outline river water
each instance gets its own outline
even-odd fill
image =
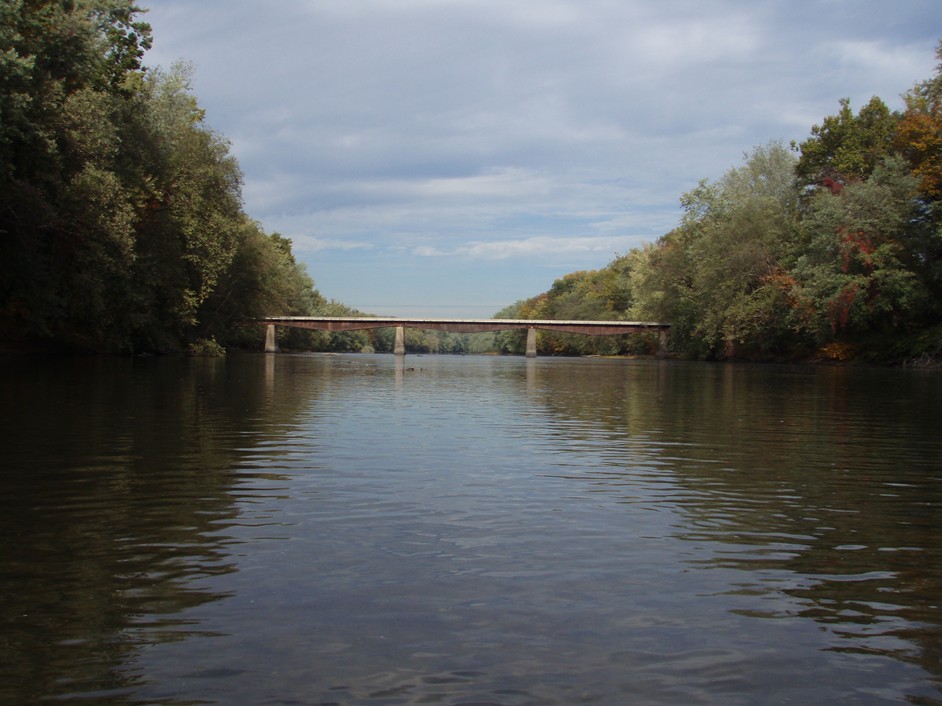
[[[0,703],[167,704],[823,704],[942,703],[942,374],[927,371],[722,365],[626,360],[418,356],[248,355],[221,359],[3,361],[0,373],[0,532]]]

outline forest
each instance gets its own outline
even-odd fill
[[[221,353],[227,349],[261,349],[263,329],[245,323],[265,315],[365,315],[321,295],[286,237],[266,231],[246,214],[241,197],[242,174],[225,138],[207,126],[183,62],[167,70],[145,68],[141,61],[152,42],[151,29],[130,0],[11,0],[0,3],[0,352],[147,353]],[[680,196],[680,224],[654,242],[619,256],[600,270],[573,272],[554,281],[548,291],[504,308],[495,318],[642,320],[672,323],[671,354],[691,359],[817,360],[929,365],[942,360],[942,43],[936,74],[904,92],[904,110],[892,111],[876,96],[855,112],[846,98],[802,142],[757,146],[738,166]],[[408,330],[406,348],[419,353],[523,352],[521,333],[467,336]],[[573,355],[649,354],[656,342],[642,337],[588,337],[541,332],[540,354]],[[336,334],[281,329],[283,349],[381,351],[392,348],[392,331]]]
[[[136,18],[142,12],[127,0],[20,0],[0,3],[0,351],[150,353],[221,350],[225,347],[260,345],[262,333],[243,321],[274,312],[305,315],[337,304],[324,300],[292,253],[290,240],[266,231],[244,213],[241,195],[242,175],[225,139],[206,126],[203,113],[191,92],[189,69],[181,63],[167,71],[143,69],[141,59],[152,42],[150,26]]]
[[[619,256],[600,270],[574,272],[556,280],[548,291],[503,309],[497,318],[649,320],[672,323],[671,348],[674,355],[694,359],[737,359],[771,361],[853,361],[882,364],[935,365],[942,359],[942,43],[935,76],[916,84],[903,95],[905,110],[893,112],[876,96],[855,113],[847,99],[838,101],[839,111],[811,128],[808,138],[796,144],[770,143],[756,148],[717,181],[704,180],[681,197],[682,215],[679,225],[653,243]],[[542,334],[541,351],[567,355],[651,353],[653,341]],[[520,352],[523,344],[519,335],[501,334],[497,340],[501,351]]]

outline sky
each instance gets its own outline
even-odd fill
[[[759,145],[803,139],[848,97],[855,112],[876,94],[893,109],[902,108],[901,94],[936,73],[936,49],[942,37],[942,2],[935,0],[373,0],[140,0],[155,39],[144,64],[167,69],[180,60],[192,66],[192,90],[206,113],[205,124],[227,139],[244,175],[244,211],[267,231],[288,237],[322,295],[378,316],[484,318],[515,302],[548,290],[555,279],[574,271],[596,269],[673,229],[681,220],[680,197],[704,179],[717,180]]]

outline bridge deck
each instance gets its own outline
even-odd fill
[[[613,335],[651,331],[668,331],[671,324],[652,322],[626,321],[594,321],[515,319],[438,319],[382,317],[321,317],[282,316],[261,318],[258,322],[264,324],[340,332],[390,327],[403,327],[459,333],[470,333],[522,329],[533,329],[593,335]]]

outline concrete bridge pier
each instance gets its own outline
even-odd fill
[[[395,333],[394,354],[397,356],[405,356],[405,345],[404,341],[405,335],[405,326],[395,326]]]
[[[528,358],[537,358],[536,329],[531,327],[527,329],[526,356]]]
[[[265,353],[278,353],[278,346],[276,332],[276,326],[273,324],[266,324]]]

